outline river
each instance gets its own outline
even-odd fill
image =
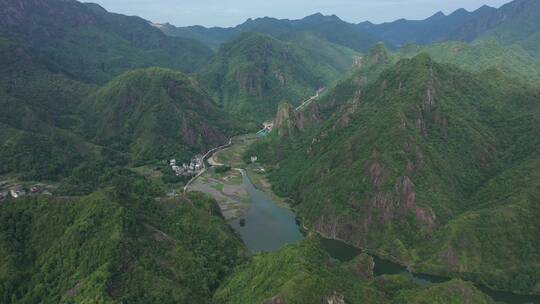
[[[427,286],[436,283],[442,283],[451,280],[448,278],[438,276],[412,273],[403,266],[396,263],[373,256],[375,264],[374,275],[386,275],[399,274],[404,275],[410,278],[416,283],[423,286]],[[335,259],[342,261],[350,261],[361,253],[361,250],[345,243],[341,241],[329,239],[321,238],[321,245],[329,255]],[[533,296],[519,295],[511,293],[495,291],[485,287],[476,285],[480,290],[488,295],[496,301],[511,304],[540,304],[540,296]]]
[[[304,238],[296,222],[295,214],[291,210],[280,207],[273,203],[266,193],[255,188],[245,171],[242,171],[243,181],[243,185],[249,196],[250,200],[250,205],[243,218],[231,222],[232,226],[240,235],[250,252],[254,253],[261,252],[270,252],[275,251],[287,244],[293,244]],[[240,222],[245,220],[245,223]]]
[[[250,252],[254,253],[275,251],[288,244],[294,244],[304,238],[298,225],[295,214],[289,209],[281,207],[274,203],[268,195],[254,186],[246,172],[242,169],[242,184],[248,194],[250,202],[248,209],[242,218],[231,221],[230,224],[239,234]],[[373,256],[375,262],[374,275],[399,274],[409,277],[418,284],[424,286],[448,281],[451,279],[437,276],[411,273],[404,266]],[[332,258],[342,261],[349,261],[360,254],[361,250],[338,240],[321,238],[321,244],[323,248]],[[483,286],[476,286],[482,291],[490,296],[496,301],[511,304],[540,304],[540,296],[527,296],[495,291]]]

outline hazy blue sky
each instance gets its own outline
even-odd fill
[[[368,20],[376,23],[395,20],[400,18],[415,19],[423,19],[439,11],[449,13],[462,7],[472,11],[485,4],[498,7],[511,0],[92,0],[110,11],[130,15],[136,15],[152,21],[161,23],[168,22],[178,26],[193,25],[218,26],[233,26],[243,22],[248,18],[254,18],[267,16],[281,18],[298,19],[317,12],[325,14],[335,14],[344,20],[355,23]]]

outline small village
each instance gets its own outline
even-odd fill
[[[50,191],[46,189],[46,187],[40,184],[35,185],[26,187],[19,185],[10,185],[4,182],[5,183],[0,183],[0,201],[6,200],[11,198],[15,199],[23,197],[29,195],[36,195],[40,194],[53,195]]]
[[[180,166],[175,159],[171,159],[169,163],[170,166],[176,176],[192,176],[197,174],[203,170],[204,168],[204,160],[202,155],[195,155],[191,160],[189,164],[184,163]]]

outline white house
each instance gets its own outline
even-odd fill
[[[18,198],[18,197],[26,195],[26,192],[23,190],[19,188],[15,188],[17,189],[11,189],[10,191],[10,195],[14,198]]]

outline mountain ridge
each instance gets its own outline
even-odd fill
[[[448,228],[480,239],[481,228],[468,217],[479,212],[490,212],[494,200],[480,200],[481,211],[475,211],[475,194],[486,187],[501,174],[508,174],[507,180],[522,180],[512,168],[523,162],[533,161],[540,145],[539,140],[529,140],[538,128],[538,90],[507,79],[501,74],[472,74],[450,65],[436,63],[425,53],[410,59],[402,60],[381,72],[377,80],[369,84],[352,82],[355,88],[341,97],[347,101],[325,121],[292,136],[279,137],[275,135],[249,150],[245,155],[256,155],[267,166],[276,192],[293,200],[293,206],[306,225],[328,237],[343,240],[411,267],[431,273],[480,281],[496,288],[523,293],[538,293],[535,263],[539,257],[526,248],[534,247],[531,236],[539,234],[529,218],[525,216],[513,226],[505,225],[506,229],[527,231],[520,240],[495,233],[490,236],[490,241],[474,243],[482,250],[472,251],[466,246],[457,246],[457,240],[453,239],[454,248],[448,259],[444,247],[453,234],[437,233]],[[508,251],[515,250],[516,246],[524,247],[523,253],[531,262],[518,269],[525,270],[529,278],[515,282],[511,274],[504,274],[520,261],[509,262]],[[502,202],[506,206],[493,211],[497,219],[508,223],[500,212],[506,208],[522,206],[533,213],[531,205],[512,195]],[[505,243],[496,250],[486,250],[489,242]],[[472,260],[478,261],[476,254],[482,254],[486,264],[475,265]],[[430,244],[433,235],[437,235],[437,245]],[[506,256],[497,263],[498,256]],[[493,266],[502,271],[492,271]]]
[[[25,44],[51,71],[60,72],[70,77],[86,82],[102,84],[130,68],[157,66],[176,68],[189,73],[206,64],[213,52],[203,44],[195,40],[180,38],[168,37],[159,30],[151,26],[143,18],[110,13],[94,4],[85,4],[72,0],[53,0],[49,1],[31,0],[19,3],[14,0],[3,0],[0,4],[0,32]]]
[[[447,15],[441,12],[436,13],[424,20],[414,20],[400,19],[390,22],[385,22],[377,24],[367,21],[356,23],[345,22],[335,15],[326,16],[318,13],[296,20],[270,18],[270,17],[251,19],[234,27],[223,28],[219,27],[208,28],[200,26],[175,27],[171,25],[162,29],[167,35],[197,39],[216,49],[222,44],[232,39],[241,32],[253,31],[271,35],[280,39],[300,30],[322,34],[328,41],[348,47],[360,52],[367,52],[372,45],[380,41],[385,42],[392,49],[400,48],[408,44],[418,44],[423,45],[439,42],[454,40],[468,42],[482,38],[486,36],[500,38],[501,43],[508,44],[519,42],[511,36],[493,35],[492,31],[501,32],[498,27],[506,28],[509,18],[519,23],[523,17],[531,19],[527,15],[531,12],[538,11],[533,7],[538,3],[528,0],[515,0],[497,8],[484,5],[473,11],[468,11],[462,8],[458,9]],[[538,48],[534,44],[536,40],[520,43],[525,47],[537,52]],[[539,27],[529,21],[527,25],[532,27],[528,35],[533,36],[540,31]]]

